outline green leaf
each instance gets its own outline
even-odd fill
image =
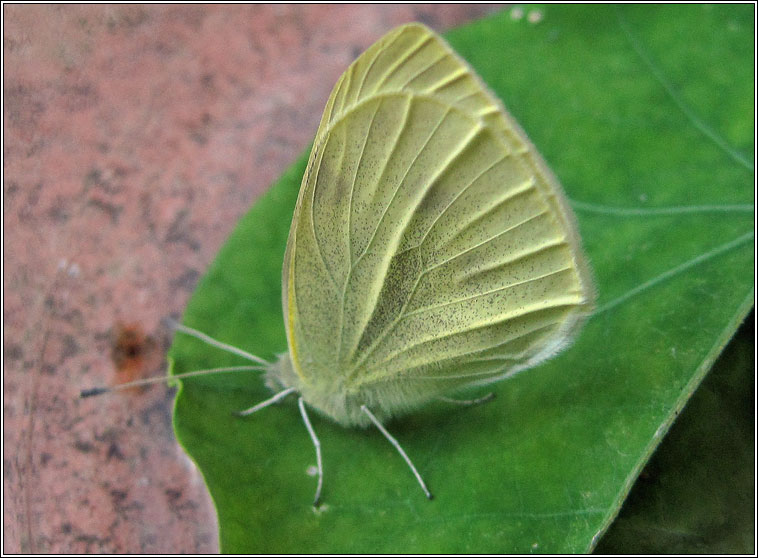
[[[520,122],[562,182],[575,208],[585,246],[593,265],[599,297],[598,309],[572,347],[546,364],[495,386],[496,400],[474,408],[454,408],[440,402],[386,425],[408,452],[436,496],[427,502],[402,459],[377,430],[347,430],[315,415],[311,421],[321,440],[325,472],[324,505],[317,513],[310,507],[317,480],[307,472],[316,461],[313,447],[292,399],[243,419],[231,414],[271,396],[257,372],[200,377],[182,382],[173,417],[178,438],[202,470],[218,511],[223,552],[291,553],[432,552],[585,552],[591,550],[617,513],[639,472],[754,302],[753,279],[753,11],[750,5],[632,6],[549,6],[505,12],[448,33],[450,44],[472,64]],[[241,220],[189,303],[183,323],[269,360],[286,349],[280,297],[282,260],[292,211],[306,160],[303,156]],[[175,372],[238,364],[240,359],[179,334],[171,351]]]
[[[755,554],[755,432],[754,428],[755,348],[754,314],[741,327],[690,400],[640,476],[617,518],[596,548],[597,553],[608,554],[751,554]]]

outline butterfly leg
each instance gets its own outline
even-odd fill
[[[488,402],[495,398],[495,392],[491,392],[486,395],[479,398],[466,400],[461,400],[440,396],[437,397],[438,400],[446,402],[463,406],[467,406],[476,405]]]
[[[365,405],[361,405],[361,409],[369,418],[380,431],[395,448],[399,452],[410,468],[428,499],[432,499],[433,497],[429,491],[419,473],[408,456],[394,437],[389,434],[389,433],[379,421],[368,409]]]
[[[237,416],[245,416],[249,415],[274,403],[285,397],[296,390],[294,387],[291,387],[286,389],[275,394],[274,396],[247,409],[233,413]]]
[[[301,396],[298,400],[298,405],[305,425],[315,447],[316,451],[318,474],[318,482],[313,504],[314,509],[318,506],[321,494],[323,479],[323,474],[320,442],[317,437],[306,412],[303,397]]]

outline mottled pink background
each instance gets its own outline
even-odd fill
[[[308,144],[316,130],[325,101],[338,76],[361,51],[395,25],[417,19],[440,31],[496,11],[500,6],[413,5],[105,6],[4,5],[4,89],[3,278],[4,404],[3,413],[4,553],[198,553],[218,550],[216,516],[199,473],[174,440],[170,419],[173,392],[163,387],[80,400],[79,389],[162,372],[170,335],[160,323],[163,316],[179,316],[195,285],[240,216]],[[132,358],[114,360],[113,347],[122,332],[138,332]]]

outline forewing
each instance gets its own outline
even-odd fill
[[[457,384],[504,375],[545,358],[567,342],[592,303],[590,281],[571,214],[558,184],[520,128],[461,59],[441,39],[424,27],[413,23],[394,30],[366,51],[342,76],[327,103],[295,211],[284,267],[284,301],[290,347],[297,372],[305,379],[314,374],[333,376],[349,388],[385,383],[408,384],[407,390],[434,394]]]

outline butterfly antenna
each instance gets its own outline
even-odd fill
[[[86,389],[80,392],[80,397],[84,398],[144,385],[156,383],[161,383],[176,379],[189,378],[187,377],[213,374],[246,371],[260,371],[265,369],[260,366],[251,366],[240,366],[224,367],[200,370],[177,374],[146,378],[106,387],[98,387]]]
[[[257,356],[231,345],[219,341],[196,329],[181,324],[170,318],[165,318],[164,321],[175,330],[196,338],[212,346],[237,355],[267,367],[273,364]]]
[[[409,466],[425,494],[428,499],[433,499],[432,495],[428,489],[421,476],[406,453],[402,448],[397,440],[390,434],[373,414],[368,409],[365,405],[361,405],[361,409],[369,418],[380,431],[395,448],[400,454]]]

